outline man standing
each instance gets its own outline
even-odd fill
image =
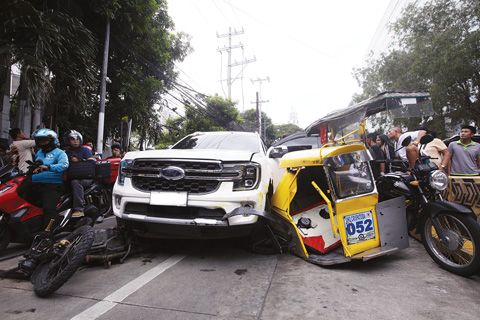
[[[32,161],[32,148],[35,147],[35,140],[28,140],[26,136],[23,131],[19,128],[14,128],[9,131],[9,135],[10,135],[13,141],[10,147],[12,151],[13,157],[13,164],[17,167],[20,172],[26,173],[28,170],[28,166],[27,161]]]
[[[480,144],[472,141],[472,138],[476,132],[475,126],[465,125],[461,127],[460,140],[449,143],[448,149],[451,155],[450,170],[451,175],[480,175]]]

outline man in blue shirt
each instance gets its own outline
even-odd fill
[[[52,130],[45,128],[39,129],[32,135],[35,141],[35,144],[38,149],[35,158],[35,163],[42,163],[38,167],[34,169],[31,177],[32,182],[28,189],[28,199],[40,199],[42,203],[43,213],[43,223],[45,231],[36,235],[29,252],[26,255],[26,259],[20,261],[19,266],[21,271],[28,275],[32,273],[36,266],[38,261],[38,257],[36,257],[34,248],[42,243],[43,239],[50,238],[52,230],[46,230],[47,226],[51,220],[56,218],[57,214],[56,206],[63,192],[63,174],[69,165],[68,158],[65,152],[58,148],[59,143],[57,134]]]
[[[75,163],[83,161],[96,161],[92,153],[89,148],[82,146],[83,142],[83,137],[78,131],[74,130],[70,130],[66,137],[68,140],[69,147],[66,152],[70,163]],[[84,189],[92,184],[94,180],[88,179],[74,179],[70,181],[71,189],[72,187],[73,201],[73,212],[72,217],[80,217],[84,216],[84,209],[85,205],[84,194]]]
[[[56,206],[63,191],[63,173],[68,168],[69,164],[67,156],[65,152],[58,148],[58,138],[56,133],[52,130],[44,128],[34,133],[34,137],[36,145],[39,149],[36,154],[35,161],[43,163],[33,171],[32,180],[31,193],[33,193],[41,199],[44,213],[44,225],[46,226],[50,220],[56,218]]]

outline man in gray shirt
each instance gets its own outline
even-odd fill
[[[450,173],[453,175],[480,175],[480,144],[472,141],[472,138],[476,132],[475,127],[468,125],[463,125],[460,134],[460,140],[450,143],[448,147],[451,157],[450,166]]]

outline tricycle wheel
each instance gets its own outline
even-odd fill
[[[438,214],[433,218],[430,216],[426,217],[420,230],[423,244],[426,250],[435,262],[442,268],[450,272],[463,276],[470,276],[475,274],[480,271],[480,226],[474,219],[469,216],[448,212]],[[436,218],[436,222],[443,228],[443,231],[446,235],[444,240],[440,238],[431,220]]]

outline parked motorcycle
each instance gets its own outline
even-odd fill
[[[480,226],[477,222],[474,214],[471,209],[462,205],[444,200],[441,195],[441,191],[445,190],[448,186],[448,176],[433,163],[428,156],[421,156],[417,161],[415,166],[409,174],[401,171],[392,172],[378,178],[376,182],[379,191],[380,201],[391,199],[402,196],[406,198],[408,229],[420,234],[424,247],[433,260],[441,267],[453,273],[464,276],[471,276],[480,271]],[[423,146],[432,141],[433,137],[426,135],[419,141]],[[392,160],[393,165],[402,167],[402,160]],[[411,143],[411,139],[406,139],[402,144],[403,148]]]

